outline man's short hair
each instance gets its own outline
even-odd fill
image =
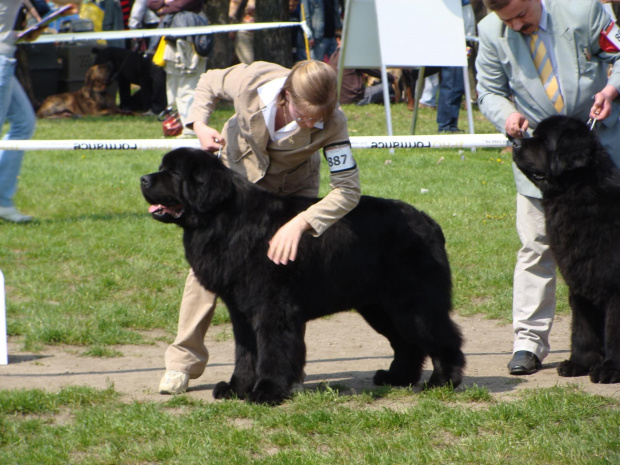
[[[489,10],[494,11],[500,10],[504,8],[510,4],[512,0],[483,0],[483,1],[485,5]]]

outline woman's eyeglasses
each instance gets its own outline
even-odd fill
[[[306,117],[300,114],[298,109],[290,102],[290,106],[289,108],[291,112],[291,115],[295,121],[299,124],[300,122],[301,124],[314,123],[320,122],[323,120],[320,118]]]

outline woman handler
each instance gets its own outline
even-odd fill
[[[272,192],[282,195],[318,196],[320,149],[329,164],[331,191],[327,196],[283,225],[269,242],[268,258],[276,265],[284,265],[295,260],[299,242],[304,231],[317,237],[357,205],[361,194],[358,169],[352,155],[345,114],[337,106],[337,77],[331,66],[319,61],[300,61],[290,70],[275,64],[260,62],[207,71],[200,78],[186,125],[194,130],[204,151],[220,152],[223,163],[252,182]],[[208,360],[208,352],[204,344],[204,338],[212,319],[217,296],[202,288],[190,269],[181,303],[177,336],[165,355],[166,372],[160,383],[159,390],[161,394],[178,394],[186,391],[189,381],[202,375]],[[209,126],[209,119],[219,100],[232,100],[236,112],[226,123],[221,133]]]

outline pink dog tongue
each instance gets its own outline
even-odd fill
[[[163,206],[159,205],[151,205],[149,208],[149,213],[152,213],[156,211],[163,210],[164,208]]]

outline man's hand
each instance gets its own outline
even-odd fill
[[[298,215],[280,228],[269,242],[268,258],[276,264],[281,264],[286,265],[289,261],[294,261],[296,258],[299,242],[304,231],[310,229],[310,225],[300,216]]]
[[[607,85],[603,90],[594,96],[594,103],[590,111],[589,118],[600,121],[605,119],[611,114],[612,102],[620,95],[613,85]]]
[[[507,119],[505,125],[505,130],[507,135],[514,138],[523,138],[529,126],[527,119],[521,114],[517,112],[513,112]]]

